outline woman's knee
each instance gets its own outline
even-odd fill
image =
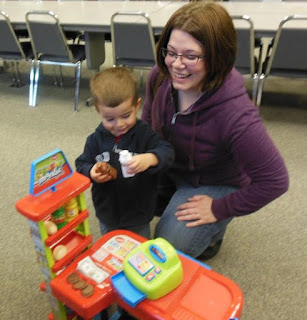
[[[185,226],[186,222],[177,221],[172,223],[172,225],[164,224],[163,221],[160,221],[157,226],[155,234],[155,238],[160,237],[165,239],[175,247],[175,249],[192,256],[196,257],[200,251],[201,254],[202,248],[210,245],[211,237],[206,237],[206,232],[198,229],[200,228],[188,228]]]
[[[205,224],[198,227],[194,227],[190,228],[186,227],[186,222],[174,220],[170,223],[167,223],[163,220],[158,223],[155,234],[155,238],[160,237],[164,238],[174,246],[176,250],[182,251],[184,253],[193,257],[197,257],[198,256],[209,247],[211,243],[222,239],[220,239],[224,234],[227,226],[231,219],[226,220],[228,221],[221,221],[216,223],[210,224]]]
[[[233,192],[234,188],[227,187],[205,186],[194,188],[190,186],[182,186],[175,192],[158,223],[156,229],[154,237],[160,237],[164,238],[172,244],[177,249],[193,257],[196,257],[209,247],[212,242],[221,240],[228,224],[233,219],[231,218],[211,224],[206,224],[196,227],[186,227],[186,221],[178,221],[175,215],[178,205],[186,202],[188,198],[196,194],[210,194],[217,198],[221,197],[223,195]]]

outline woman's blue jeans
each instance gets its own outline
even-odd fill
[[[209,224],[205,224],[195,227],[186,227],[187,221],[178,221],[175,215],[178,206],[186,202],[191,197],[195,195],[207,195],[215,199],[220,198],[237,190],[237,188],[228,186],[201,186],[196,188],[185,184],[178,187],[164,211],[156,227],[154,238],[160,237],[164,238],[168,241],[178,250],[195,258],[202,254],[211,244],[222,239],[226,230],[227,225],[233,219],[230,218]]]

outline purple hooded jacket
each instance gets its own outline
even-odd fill
[[[224,219],[229,217],[246,215],[255,212],[287,191],[289,184],[288,173],[283,159],[268,134],[259,115],[258,110],[250,99],[245,89],[242,75],[233,69],[220,88],[209,96],[204,93],[190,108],[183,113],[177,112],[175,104],[176,94],[169,79],[164,79],[154,94],[154,85],[158,71],[156,65],[152,70],[147,81],[147,94],[143,108],[142,119],[174,146],[176,155],[175,162],[171,170],[171,175],[179,181],[184,181],[194,186],[205,185],[225,185],[239,187],[237,191],[222,198],[213,200],[212,210],[217,219]]]

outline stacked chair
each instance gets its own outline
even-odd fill
[[[130,68],[138,68],[142,71],[140,84],[143,80],[143,73],[144,69],[151,69],[156,63],[155,41],[151,22],[147,14],[141,11],[137,12],[117,12],[111,16],[111,33],[113,52],[113,66],[124,66]]]
[[[273,75],[281,77],[303,78],[307,78],[307,29],[291,27],[291,23],[300,23],[305,20],[307,23],[307,15],[292,15],[284,18],[280,23],[275,37],[269,46],[265,56],[259,81],[259,86],[257,96],[257,105],[261,106],[262,95],[265,82],[269,75]]]
[[[24,85],[23,81],[21,79],[19,68],[19,63],[23,61],[33,61],[33,54],[30,41],[25,38],[23,39],[19,39],[18,34],[13,28],[10,20],[8,15],[4,11],[0,11],[0,32],[1,36],[0,47],[0,59],[2,59],[4,63],[8,63],[11,67],[13,74],[13,82],[11,86],[16,87],[20,87]]]
[[[236,27],[237,35],[237,57],[235,63],[235,67],[244,75],[249,77],[253,79],[252,98],[253,102],[256,103],[257,92],[259,79],[259,71],[261,67],[261,63],[262,49],[263,48],[262,41],[259,39],[255,38],[254,26],[252,21],[250,17],[246,15],[233,15],[232,18]]]
[[[82,44],[69,44],[64,32],[62,29],[58,16],[52,11],[31,11],[26,13],[26,23],[34,54],[34,62],[31,69],[30,76],[29,105],[34,107],[37,103],[37,98],[38,84],[40,73],[40,65],[46,65],[59,66],[59,72],[58,77],[55,71],[55,85],[63,85],[63,77],[61,67],[75,67],[75,78],[76,82],[75,89],[75,94],[74,111],[78,111],[79,97],[79,91],[81,72],[81,65],[85,58],[85,46]]]

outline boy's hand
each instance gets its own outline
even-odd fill
[[[150,167],[158,165],[159,161],[155,154],[151,153],[143,153],[145,154],[141,154],[133,156],[130,161],[128,165],[127,164],[128,173],[135,174],[142,172],[146,170]]]
[[[104,183],[114,179],[114,177],[111,173],[110,169],[110,165],[106,163],[97,163],[91,168],[90,172],[90,176],[92,180],[98,183]],[[104,166],[101,165],[103,164]]]

